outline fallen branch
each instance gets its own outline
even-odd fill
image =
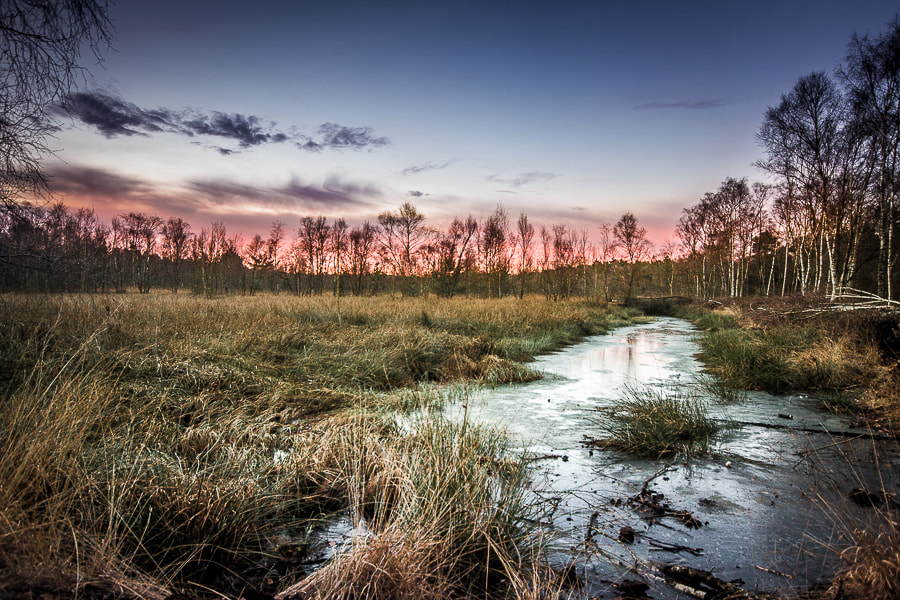
[[[773,600],[778,597],[764,593],[753,593],[746,590],[735,583],[725,581],[716,577],[708,571],[680,565],[657,564],[653,562],[652,567],[662,574],[669,585],[703,600],[718,598],[757,600]]]
[[[690,529],[699,529],[703,524],[688,511],[673,510],[667,503],[663,504],[659,502],[664,498],[663,494],[653,492],[648,488],[644,488],[640,493],[629,499],[629,503],[636,504],[646,510],[637,509],[645,519],[647,519],[652,523],[658,519],[668,517],[677,519]]]
[[[763,567],[759,565],[754,565],[755,568],[762,571],[783,577],[791,579],[792,575],[775,570]]]
[[[728,419],[713,419],[718,422],[724,422],[739,426],[745,426],[808,433],[822,434],[836,437],[859,438],[864,438],[882,441],[894,441],[897,437],[887,434],[881,434],[870,431],[865,433],[825,429],[824,427],[818,428],[813,428],[775,423],[748,421],[736,421]]]
[[[531,457],[527,457],[523,460],[526,462],[534,462],[543,460],[556,459],[561,459],[565,462],[569,461],[567,455],[550,454],[546,454],[544,455]]]

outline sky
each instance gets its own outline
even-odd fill
[[[45,162],[56,197],[70,207],[91,206],[103,220],[132,210],[185,219],[197,231],[221,220],[232,234],[265,235],[276,219],[293,231],[301,216],[324,216],[357,225],[410,201],[437,228],[456,216],[484,218],[502,205],[513,223],[524,212],[535,226],[565,224],[596,237],[597,228],[631,211],[658,247],[672,239],[679,214],[729,177],[766,180],[753,163],[763,156],[755,137],[767,107],[776,105],[800,77],[815,71],[835,72],[853,33],[879,35],[900,10],[895,0],[545,1],[442,0],[434,1],[315,0],[235,2],[227,0],[121,0],[109,8],[116,39],[101,64],[86,62],[89,71],[56,114],[61,126],[50,143],[56,154]]]

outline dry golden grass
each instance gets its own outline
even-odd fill
[[[829,592],[832,598],[845,598],[849,600],[893,600],[900,597],[900,531],[894,521],[892,530],[873,535],[869,532],[859,530],[855,532],[853,544],[844,549],[840,555],[844,567],[831,585]]]
[[[533,550],[534,561],[511,560],[524,548],[533,548],[526,516],[533,513],[521,461],[508,453],[498,433],[432,419],[417,423],[413,434],[395,420],[396,410],[416,410],[440,401],[445,394],[430,384],[519,381],[535,376],[521,361],[634,318],[636,312],[610,312],[586,302],[554,304],[538,299],[492,301],[300,298],[290,296],[204,299],[185,295],[153,294],[146,296],[0,296],[0,532],[0,596],[27,587],[64,595],[90,592],[125,598],[162,598],[176,590],[212,589],[227,595],[248,584],[260,594],[272,594],[295,583],[296,569],[280,554],[304,555],[311,531],[331,514],[347,512],[366,521],[373,537],[317,577],[347,577],[355,581],[395,582],[397,592],[445,581],[459,597],[503,595],[529,578],[540,549]]]
[[[809,347],[799,348],[792,352],[786,361],[801,387],[804,382],[821,389],[845,389],[859,386],[864,383],[871,382],[888,371],[874,343],[861,341],[850,334],[845,333],[835,336],[825,335],[813,342]]]

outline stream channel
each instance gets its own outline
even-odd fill
[[[602,437],[600,409],[617,405],[626,385],[696,386],[703,376],[694,326],[680,319],[662,318],[645,324],[624,327],[539,358],[530,365],[544,375],[543,380],[476,391],[466,404],[447,405],[445,414],[503,428],[531,457],[558,456],[535,461],[534,487],[540,495],[558,505],[551,519],[554,533],[551,556],[557,567],[572,564],[587,596],[616,596],[616,585],[626,578],[648,582],[652,598],[673,598],[685,596],[653,575],[652,564],[678,564],[705,571],[724,581],[738,581],[748,591],[790,595],[834,576],[842,537],[851,518],[860,528],[874,528],[879,511],[854,504],[847,496],[855,489],[898,491],[899,460],[896,442],[874,442],[864,429],[855,429],[849,420],[825,411],[818,400],[807,395],[776,396],[748,391],[743,401],[726,404],[709,401],[710,416],[751,424],[718,439],[709,455],[671,462],[637,458],[612,450],[585,447],[582,436]],[[689,527],[676,517],[649,519],[631,499],[641,492],[645,488],[661,495],[671,510],[690,513],[700,527]],[[623,526],[634,528],[635,541],[627,545],[618,539]]]

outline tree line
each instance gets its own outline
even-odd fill
[[[721,295],[809,293],[836,295],[849,288],[862,289],[888,299],[895,297],[898,250],[894,241],[897,222],[900,181],[900,20],[896,16],[884,33],[875,37],[854,35],[848,44],[845,58],[832,77],[822,70],[800,77],[790,91],[766,111],[756,137],[765,155],[756,165],[771,176],[772,183],[748,185],[747,180],[730,178],[683,212],[675,230],[684,252],[684,266],[692,291],[701,296]]]
[[[539,292],[556,301],[579,295],[608,299],[634,291],[641,262],[651,256],[645,230],[629,212],[614,226],[604,226],[604,243],[592,243],[587,230],[579,231],[562,224],[536,227],[523,212],[513,223],[506,208],[499,206],[480,222],[475,217],[455,218],[443,228],[428,225],[425,216],[410,202],[354,227],[341,218],[301,216],[294,229],[275,221],[266,235],[257,234],[248,239],[230,234],[220,221],[197,231],[180,217],[163,218],[143,212],[122,213],[105,224],[91,208],[68,209],[61,203],[39,206],[19,206],[0,215],[0,289],[7,291],[92,292],[147,293],[154,288],[166,288],[175,293],[183,290],[210,296],[229,293],[286,292],[301,295],[363,295],[390,293],[407,296],[432,294],[447,297],[463,294],[495,298]]]

